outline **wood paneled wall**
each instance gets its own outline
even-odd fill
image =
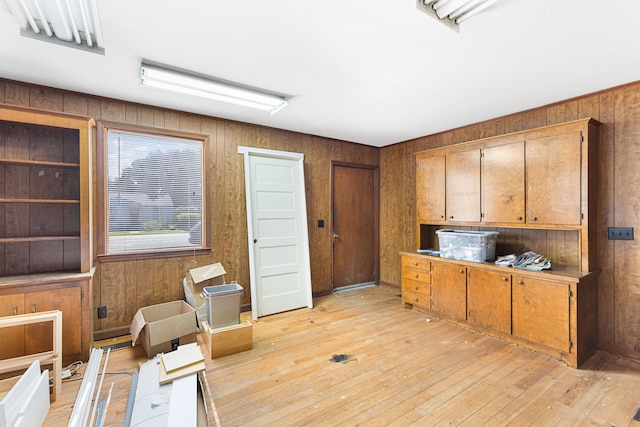
[[[238,145],[303,153],[309,229],[312,285],[314,296],[331,292],[331,269],[332,233],[330,225],[320,229],[316,227],[317,219],[324,219],[326,224],[331,224],[330,166],[332,161],[372,165],[379,165],[379,149],[367,146],[193,114],[185,113],[0,79],[0,102],[11,104],[91,116],[96,120],[105,120],[210,135],[208,195],[210,199],[212,244],[211,253],[206,255],[185,254],[179,257],[103,262],[96,260],[96,274],[94,280],[94,306],[106,305],[108,316],[103,319],[94,318],[96,337],[104,337],[126,331],[137,309],[147,305],[183,298],[182,279],[189,269],[213,262],[222,262],[227,271],[226,281],[235,280],[245,288],[243,304],[250,304],[249,274],[243,158],[237,151]]]
[[[94,321],[98,332],[127,326],[137,307],[182,297],[181,279],[189,268],[217,261],[222,262],[228,270],[227,280],[236,280],[245,286],[244,304],[249,303],[247,245],[242,156],[237,154],[237,146],[242,145],[299,152],[304,152],[313,291],[315,295],[329,292],[331,288],[331,228],[316,229],[317,218],[331,224],[330,187],[330,164],[331,160],[380,166],[380,282],[400,287],[401,280],[399,252],[415,247],[415,199],[414,152],[591,116],[604,124],[600,131],[598,185],[598,248],[600,260],[599,305],[599,348],[640,359],[640,246],[636,241],[608,241],[607,226],[628,226],[640,230],[640,193],[636,189],[640,183],[640,83],[631,84],[578,98],[378,149],[334,140],[75,93],[0,79],[0,102],[86,115],[100,119],[201,133],[210,135],[210,183],[213,247],[211,254],[158,259],[97,263],[96,279],[94,283],[94,305],[108,305],[108,318]],[[545,238],[550,251],[559,246],[553,240],[572,242],[574,237],[555,234]]]
[[[415,185],[413,153],[432,148],[588,117],[592,117],[602,123],[598,148],[597,217],[597,242],[601,271],[599,279],[599,306],[592,309],[598,310],[599,324],[599,347],[610,352],[640,359],[640,245],[637,241],[608,241],[607,228],[614,226],[634,227],[637,235],[640,228],[640,124],[640,83],[634,83],[558,103],[382,148],[381,159],[381,280],[399,286],[401,282],[401,271],[399,251],[415,249]],[[573,236],[554,232],[545,237],[546,241],[538,242],[536,247],[570,255]],[[568,249],[561,249],[564,244]]]

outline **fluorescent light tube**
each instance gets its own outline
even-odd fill
[[[486,9],[490,6],[494,4],[500,0],[488,0],[483,3],[479,5],[475,8],[463,14],[460,17],[456,18],[456,23],[460,23],[466,20],[480,12]]]
[[[145,86],[154,87],[161,89],[238,105],[269,111],[272,115],[287,106],[287,101],[282,97],[265,93],[255,90],[223,82],[205,78],[151,65],[141,64],[140,84]]]

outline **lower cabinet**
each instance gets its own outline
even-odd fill
[[[573,271],[535,272],[509,269],[491,264],[481,264],[442,259],[435,257],[402,253],[403,263],[403,306],[420,310],[441,318],[553,356],[563,360],[571,366],[577,367],[595,352],[597,341],[597,303],[596,274]],[[429,263],[430,296],[414,297],[415,266],[410,266],[421,261]]]
[[[467,305],[468,309],[467,316],[468,321],[473,324],[503,332],[509,334],[512,332],[512,279],[510,274],[506,274],[501,272],[489,271],[479,268],[468,267],[468,272],[467,295]]]
[[[466,319],[466,303],[467,283],[466,278],[467,270],[466,266],[455,264],[437,263],[433,263],[432,309],[439,312],[444,315],[457,319]]]
[[[0,316],[5,316],[53,310],[62,310],[63,340],[62,347],[63,365],[79,360],[87,361],[92,343],[91,308],[91,276],[83,275],[76,281],[66,275],[62,276],[71,280],[66,281],[54,275],[41,276],[33,274],[27,282],[13,281],[8,277],[8,283],[0,285]],[[2,329],[3,339],[0,348],[0,360],[52,350],[52,327],[51,322],[47,322]]]
[[[512,297],[512,332],[514,336],[546,345],[564,352],[569,352],[572,345],[570,335],[570,287],[565,284],[557,283],[525,277],[513,274]]]

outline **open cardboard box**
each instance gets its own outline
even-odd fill
[[[192,269],[188,272],[183,282],[186,301],[195,309],[199,326],[202,327],[202,323],[207,320],[206,301],[204,293],[204,287],[225,284],[225,280],[224,275],[227,273],[221,263],[215,263]]]
[[[131,326],[132,344],[139,340],[149,359],[160,353],[166,353],[174,350],[180,345],[196,342],[196,316],[193,308],[185,302],[180,300],[140,308],[134,317]]]

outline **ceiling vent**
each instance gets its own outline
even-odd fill
[[[100,30],[96,0],[4,0],[20,27],[21,35],[71,47],[77,48],[101,54],[105,54]]]

